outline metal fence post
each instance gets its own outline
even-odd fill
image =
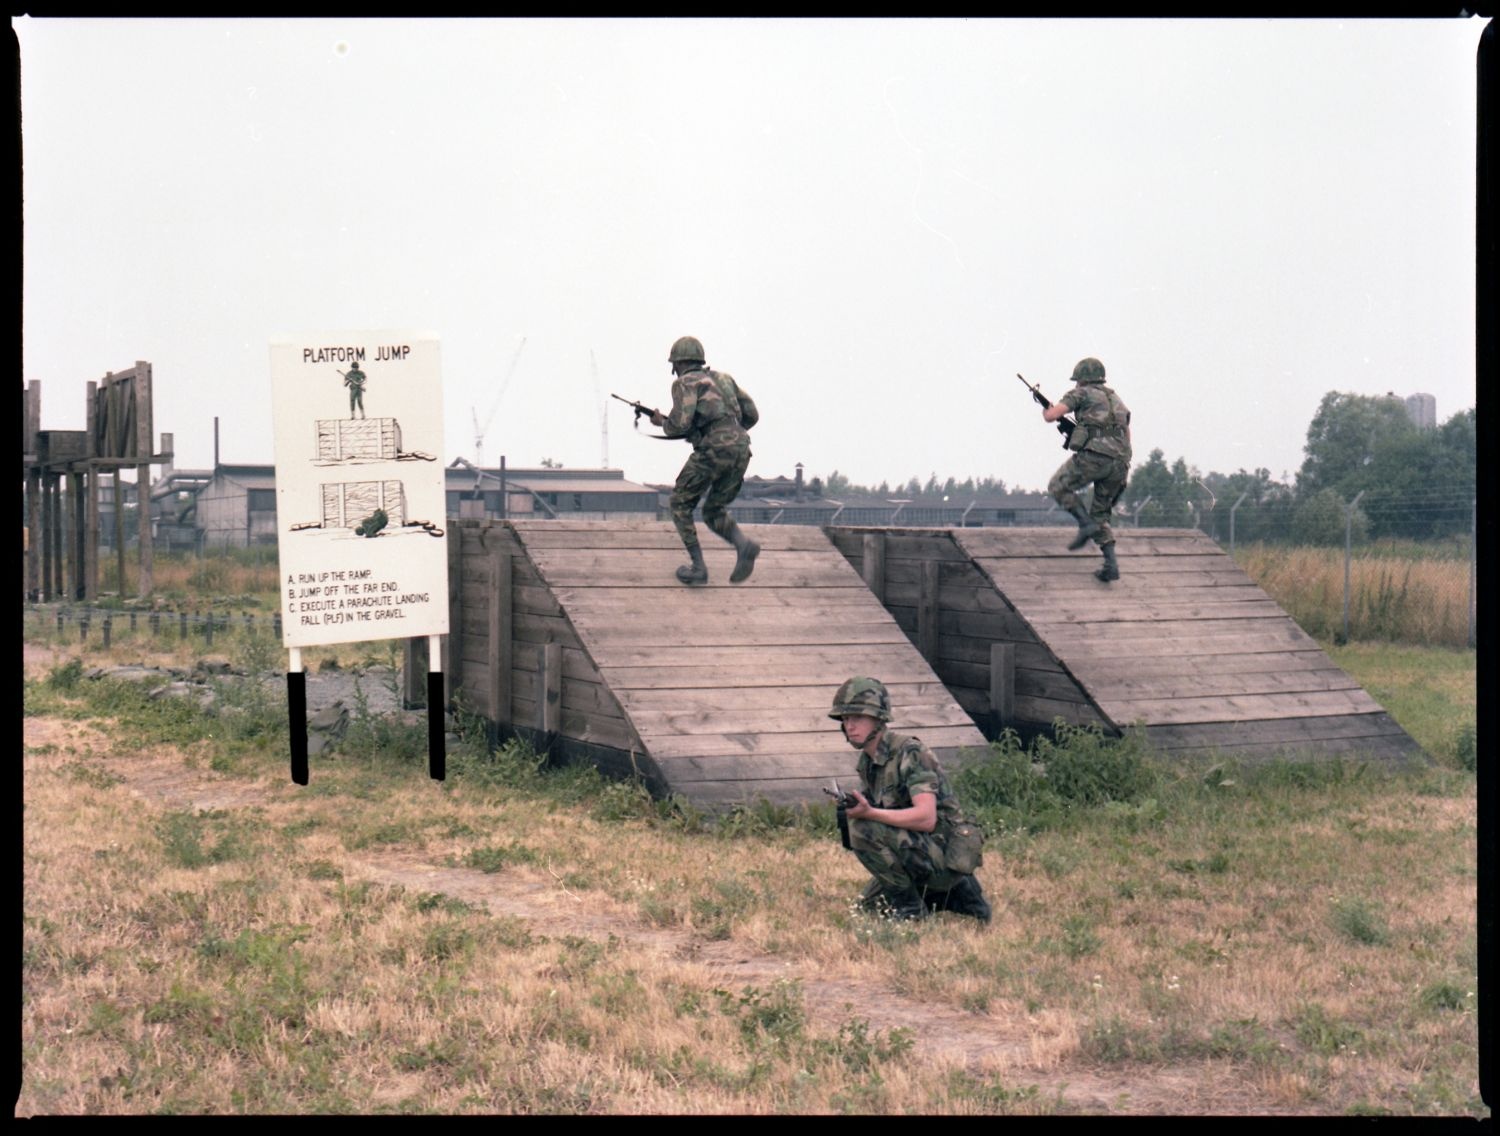
[[[1235,503],[1231,508],[1229,514],[1229,549],[1232,559],[1234,558],[1235,548],[1235,518],[1236,512],[1248,494],[1248,491],[1244,491],[1239,497]]]
[[[1476,647],[1476,582],[1477,560],[1477,499],[1471,503],[1471,548],[1468,603],[1468,630],[1467,641],[1470,648]]]
[[[1342,643],[1349,643],[1350,607],[1350,568],[1352,552],[1352,516],[1359,500],[1365,491],[1361,490],[1346,509],[1346,544],[1344,566],[1343,625]]]

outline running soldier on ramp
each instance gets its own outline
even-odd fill
[[[750,577],[760,546],[747,537],[728,513],[728,506],[739,494],[751,455],[748,431],[758,420],[758,411],[751,397],[727,374],[708,368],[702,343],[692,336],[683,336],[673,344],[668,355],[675,377],[672,386],[672,411],[667,415],[654,411],[651,421],[668,437],[685,437],[694,447],[679,475],[669,502],[674,523],[691,561],[675,570],[679,581],[688,585],[706,584],[708,576],[694,522],[694,510],[702,498],[704,523],[716,534],[734,546],[738,554],[729,581],[737,584]]]

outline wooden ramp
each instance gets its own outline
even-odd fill
[[[674,527],[662,521],[464,521],[450,531],[458,644],[450,643],[450,680],[462,701],[496,724],[619,773],[637,772],[659,793],[675,792],[701,805],[722,805],[762,797],[778,802],[823,800],[819,786],[852,778],[856,757],[826,714],[837,686],[851,674],[871,674],[888,684],[896,710],[895,728],[920,736],[950,767],[962,763],[964,748],[986,749],[986,739],[822,530],[811,526],[742,526],[763,547],[752,578],[741,585],[727,584],[735,552],[711,533],[702,537],[711,584],[690,589],[675,581],[673,570],[686,559]]]
[[[1113,734],[1138,724],[1155,749],[1180,753],[1215,750],[1246,755],[1300,754],[1394,760],[1426,760],[1411,737],[1206,535],[1190,529],[1119,530],[1117,544],[1122,579],[1106,585],[1092,577],[1101,560],[1094,546],[1068,553],[1070,530],[1054,528],[894,530],[830,529],[833,540],[868,580],[965,708],[991,735],[1007,724],[1029,732],[1060,718],[1074,724],[1096,724]]]

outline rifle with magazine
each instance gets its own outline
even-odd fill
[[[1074,431],[1078,429],[1077,424],[1065,415],[1054,424],[1063,437],[1063,445],[1065,449],[1073,449],[1071,442]],[[1016,376],[1031,393],[1034,400],[1045,410],[1052,408],[1053,403],[1041,393],[1038,385],[1028,383],[1018,372]]]
[[[625,403],[634,410],[634,428],[640,430],[640,420],[643,416],[653,420],[657,417],[666,417],[661,412],[641,402],[628,399],[612,392],[611,397]],[[665,435],[648,435],[648,437],[670,440],[674,440]]]
[[[852,849],[846,809],[858,804],[858,799],[851,793],[843,792],[835,779],[831,788],[825,786],[822,790],[824,794],[834,799],[836,804],[836,817],[842,845],[846,849]]]

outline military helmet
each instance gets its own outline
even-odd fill
[[[855,676],[845,681],[834,696],[828,717],[840,720],[849,715],[866,715],[888,723],[891,719],[890,699],[886,687],[878,680],[869,677]]]
[[[1073,382],[1096,382],[1103,381],[1105,374],[1104,364],[1096,358],[1088,357],[1078,361],[1073,371],[1072,378]]]
[[[691,336],[684,336],[677,339],[672,346],[669,353],[669,362],[674,364],[682,362],[704,362],[706,357],[702,344],[699,340]]]

